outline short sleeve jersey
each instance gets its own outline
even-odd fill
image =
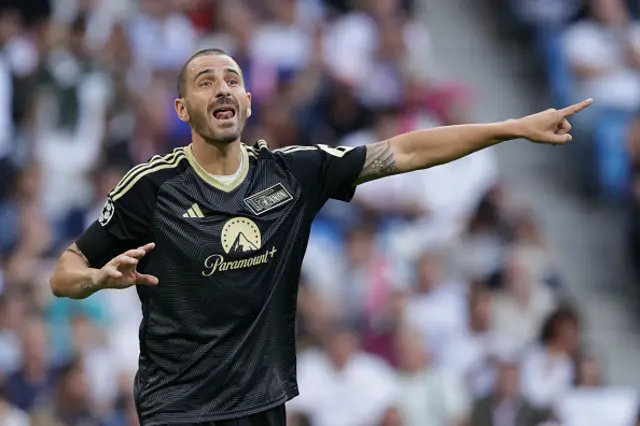
[[[298,280],[313,218],[329,198],[348,201],[353,197],[356,180],[364,166],[365,147],[294,146],[272,151],[261,141],[252,146],[241,145],[242,167],[234,181],[224,183],[206,172],[194,158],[190,145],[133,168],[112,191],[99,217],[78,240],[76,244],[96,269],[124,251],[153,241],[157,246],[139,264],[138,271],[159,277],[158,286],[137,288],[144,314],[139,334],[140,356],[134,389],[139,416],[145,426],[203,422],[235,418],[259,412],[281,404],[297,395],[295,326]]]

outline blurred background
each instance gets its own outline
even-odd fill
[[[292,426],[629,426],[639,424],[640,354],[637,275],[640,261],[640,1],[617,0],[0,0],[0,426],[137,426],[131,391],[137,364],[140,309],[135,290],[102,292],[82,301],[52,298],[47,281],[54,259],[98,216],[106,195],[130,166],[189,142],[189,130],[173,113],[177,70],[200,47],[217,47],[230,52],[243,68],[255,105],[243,141],[267,140],[272,148],[295,144],[363,145],[403,132],[432,126],[507,119],[593,96],[597,104],[574,119],[574,143],[560,149],[514,141],[440,167],[362,185],[352,203],[329,202],[316,220],[304,265],[299,302],[299,380],[301,396],[287,404]]]

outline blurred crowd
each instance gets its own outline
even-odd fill
[[[516,35],[533,50],[544,65],[544,71],[558,108],[588,96],[596,99],[595,107],[585,114],[575,118],[581,142],[571,150],[566,163],[568,168],[575,168],[577,179],[585,194],[627,206],[630,225],[628,236],[632,261],[640,273],[640,111],[640,2],[636,0],[499,0],[511,36]]]
[[[244,70],[246,85],[253,95],[253,115],[242,138],[247,144],[263,138],[273,148],[295,144],[362,145],[415,129],[467,122],[473,105],[473,93],[463,83],[448,80],[433,54],[429,30],[421,16],[423,2],[395,0],[3,0],[0,4],[0,426],[137,426],[131,383],[137,367],[140,308],[135,290],[102,292],[82,301],[52,298],[47,281],[54,260],[98,215],[107,193],[132,165],[189,142],[189,129],[173,113],[177,70],[198,47],[217,47],[229,52]],[[448,426],[633,425],[638,411],[635,392],[606,386],[599,361],[584,344],[582,318],[568,297],[535,213],[503,186],[492,151],[484,151],[445,166],[361,185],[352,204],[328,202],[314,225],[300,284],[298,331],[300,396],[288,404],[291,426]],[[612,51],[615,38],[599,37],[599,25],[578,22],[572,38],[592,37],[595,53],[574,47],[576,61],[590,61],[592,83],[615,100],[602,71],[626,75],[632,88],[634,79],[623,57]],[[566,11],[578,13],[580,1],[511,1],[509,11],[543,2],[566,6]],[[621,87],[622,106],[633,112],[640,97]],[[610,7],[616,0],[598,0]]]

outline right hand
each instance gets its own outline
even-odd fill
[[[151,275],[139,273],[136,268],[139,261],[141,259],[155,247],[155,243],[150,243],[143,246],[128,251],[114,258],[96,272],[94,279],[95,284],[101,288],[110,289],[124,289],[136,285],[156,286],[159,281],[157,277]]]
[[[580,102],[559,110],[551,109],[531,115],[515,120],[520,129],[519,136],[535,143],[556,145],[568,143],[572,138],[569,133],[571,126],[567,118],[583,110],[592,104],[593,100],[590,98]]]

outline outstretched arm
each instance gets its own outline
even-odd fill
[[[446,163],[501,142],[513,139],[522,138],[538,143],[551,144],[563,144],[571,140],[569,133],[571,127],[566,118],[590,106],[592,100],[589,99],[560,110],[552,109],[522,118],[495,123],[448,126],[410,132],[367,146],[365,164],[356,184],[360,184],[383,177],[431,167]]]

